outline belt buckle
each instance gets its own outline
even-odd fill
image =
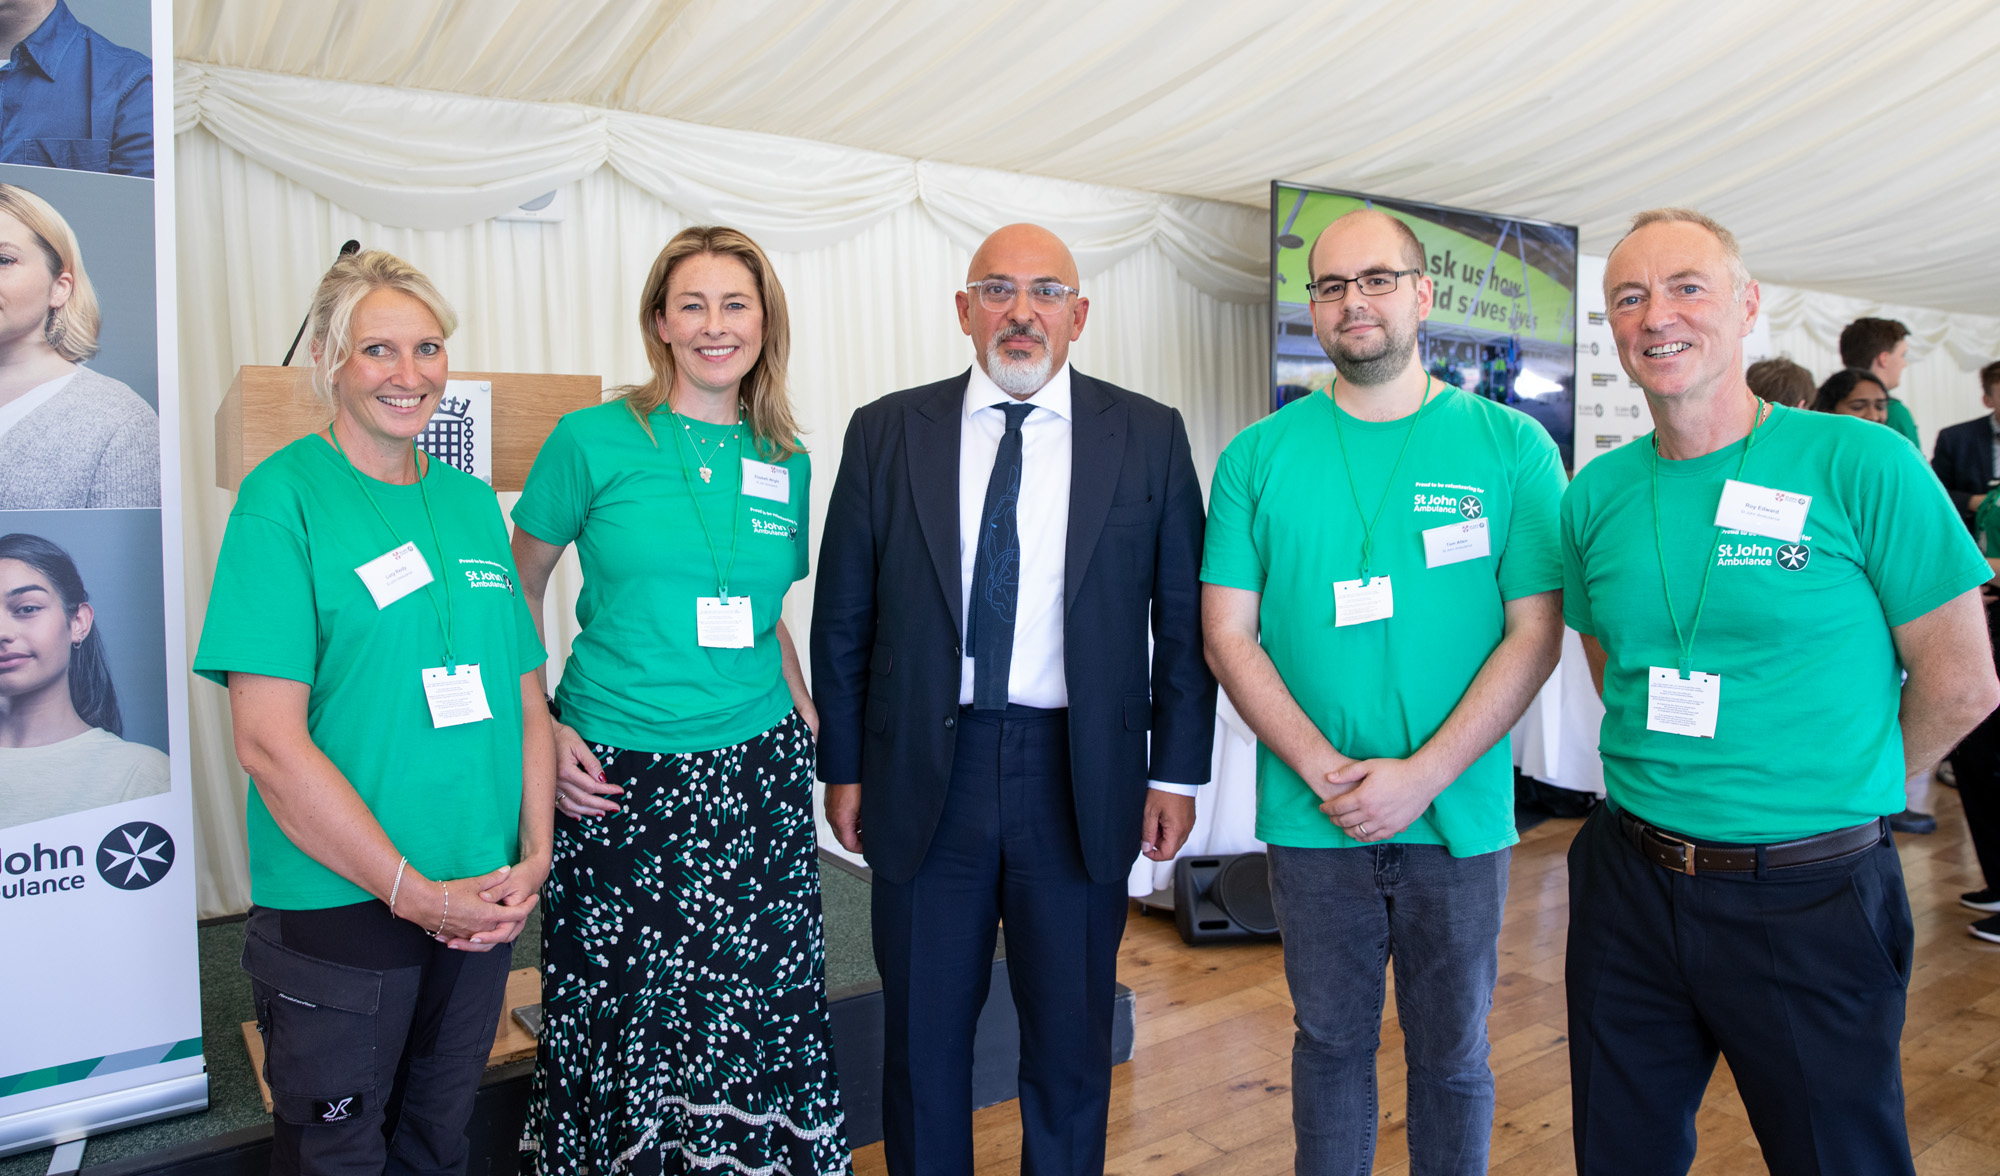
[[[1682,858],[1677,871],[1691,877],[1696,875],[1695,857],[1696,847],[1693,843],[1666,833],[1655,828],[1649,828],[1648,833],[1657,840],[1680,849]]]

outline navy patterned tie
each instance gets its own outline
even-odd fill
[[[1013,646],[1020,573],[1020,548],[1016,509],[1021,485],[1023,462],[1022,422],[1034,406],[1014,402],[998,406],[1007,418],[985,494],[973,570],[970,607],[967,619],[967,643],[974,657],[974,709],[979,710],[1005,710],[1008,704],[1009,673]]]

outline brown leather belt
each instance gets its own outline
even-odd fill
[[[1662,868],[1691,876],[1711,872],[1749,873],[1758,869],[1758,853],[1761,848],[1766,870],[1815,864],[1865,851],[1886,836],[1885,821],[1881,819],[1805,838],[1759,846],[1724,847],[1704,845],[1649,824],[1620,809],[1617,815],[1622,833],[1640,854]]]

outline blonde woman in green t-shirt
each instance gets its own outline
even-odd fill
[[[490,487],[413,447],[445,392],[453,312],[420,271],[383,252],[341,258],[322,281],[311,311],[315,389],[332,410],[332,424],[275,452],[244,479],[224,538],[194,671],[229,688],[236,753],[253,781],[246,813],[253,902],[242,961],[252,986],[274,1107],[273,1172],[450,1171],[466,1163],[465,1127],[501,1010],[510,954],[548,869],[554,768],[551,735],[537,669],[545,656],[516,584],[499,507]]]
[[[785,387],[788,329],[783,289],[761,249],[735,229],[704,227],[678,233],[656,259],[641,297],[640,320],[653,376],[615,401],[565,416],[542,447],[515,511],[514,549],[529,600],[538,604],[562,550],[575,543],[584,579],[576,610],[581,627],[558,687],[558,820],[544,931],[544,1029],[523,1142],[525,1169],[546,1176],[624,1168],[638,1175],[726,1166],[745,1172],[836,1173],[849,1169],[823,996],[823,953],[811,782],[817,717],[781,614],[785,592],[806,574],[810,461],[798,442]]]

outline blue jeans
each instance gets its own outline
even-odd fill
[[[1486,1023],[1497,977],[1497,946],[1511,850],[1455,859],[1442,846],[1386,844],[1338,849],[1269,846],[1272,898],[1282,928],[1286,969],[1297,1025],[1293,1057],[1293,1111],[1299,1176],[1366,1176],[1373,1166],[1378,1114],[1376,1067],[1387,963],[1394,958],[1399,1023],[1405,1038],[1408,1137],[1412,1176],[1486,1173],[1494,1106]]]

